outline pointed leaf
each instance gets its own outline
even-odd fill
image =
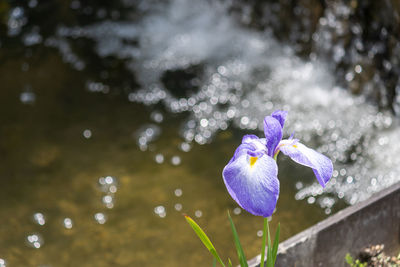
[[[184,215],[186,220],[195,232],[202,242],[210,252],[216,259],[221,265],[225,267],[224,263],[222,261],[213,245],[208,237],[198,224],[192,219],[189,216],[185,215]]]
[[[242,247],[240,241],[239,237],[232,219],[228,210],[228,219],[229,217],[230,224],[234,238],[235,245],[237,252],[239,260],[240,266],[243,267],[248,267],[247,261]]]
[[[276,232],[274,241],[272,249],[272,253],[273,263],[275,264],[277,256],[278,249],[279,245],[280,227],[280,223],[278,223],[278,226]]]
[[[229,257],[228,259],[228,263],[229,267],[232,267],[232,263]]]

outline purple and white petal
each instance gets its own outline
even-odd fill
[[[332,161],[325,156],[313,150],[298,142],[293,144],[293,140],[282,140],[282,141],[279,147],[280,151],[291,158],[291,159],[300,164],[312,168],[317,179],[323,188],[332,176],[333,168]]]
[[[282,127],[280,121],[275,118],[271,116],[266,116],[264,119],[264,132],[266,140],[266,146],[268,150],[268,154],[270,157],[274,157],[273,156],[275,149],[281,140],[282,138]]]
[[[253,135],[245,135],[242,139],[242,144],[240,145],[247,145],[248,148],[249,146],[249,150],[248,154],[254,157],[258,157],[262,155],[263,154],[267,154],[267,149],[265,141],[265,138],[258,138],[257,136]]]
[[[251,163],[250,156],[243,153],[230,162],[223,170],[223,179],[229,193],[232,197],[242,208],[251,213],[258,216],[268,217],[271,216],[275,208],[279,194],[279,181],[277,178],[278,169],[275,161],[266,155],[261,156]]]
[[[237,158],[244,154],[247,155],[248,155],[248,152],[254,150],[253,146],[252,146],[249,144],[241,144],[235,151],[233,156],[229,162],[228,164],[235,160]]]
[[[244,135],[242,139],[242,143],[252,143],[254,141],[259,139],[259,137],[255,135],[251,134],[247,134],[249,135]]]
[[[288,113],[287,111],[283,111],[277,110],[278,111],[274,111],[271,115],[271,116],[279,121],[281,125],[281,128],[285,127],[284,126],[285,121]]]

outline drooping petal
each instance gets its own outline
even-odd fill
[[[326,183],[328,182],[332,175],[333,169],[332,161],[330,159],[314,150],[309,148],[302,144],[297,141],[294,145],[292,140],[282,140],[280,147],[280,151],[291,158],[291,159],[300,164],[312,168],[317,179],[321,186],[325,187]]]
[[[232,197],[242,208],[251,213],[258,216],[268,217],[271,216],[275,208],[279,194],[279,181],[277,178],[277,173],[278,171],[276,163],[273,159],[265,155],[255,159],[245,153],[241,153],[240,156],[235,157],[223,170],[223,179],[229,193]]]
[[[266,145],[268,152],[269,157],[273,157],[273,156],[275,149],[281,140],[282,138],[282,127],[280,121],[275,118],[271,116],[266,116],[264,119],[264,132],[266,140]]]
[[[285,121],[288,113],[287,111],[283,111],[277,110],[278,111],[274,111],[271,115],[271,116],[279,121],[281,125],[281,128],[285,127],[284,126]]]

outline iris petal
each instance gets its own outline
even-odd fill
[[[287,144],[280,146],[280,151],[291,158],[291,159],[300,164],[312,168],[317,179],[321,186],[325,187],[326,183],[328,182],[332,175],[333,170],[333,166],[331,160],[325,156],[313,150],[298,142],[293,145]],[[282,140],[282,144],[288,141],[286,140]]]
[[[281,125],[281,128],[285,127],[284,126],[285,121],[288,113],[287,111],[283,111],[277,110],[278,111],[274,111],[271,115],[271,116],[279,121]]]
[[[245,135],[242,140],[242,144],[237,148],[233,156],[230,161],[231,163],[236,158],[243,154],[247,154],[253,157],[260,157],[265,154],[267,153],[266,142],[265,138],[258,138],[257,136],[253,135]]]
[[[277,178],[278,171],[276,162],[271,158],[265,155],[257,159],[255,163],[251,167],[249,160],[249,155],[242,153],[236,157],[223,169],[223,178],[228,191],[232,197],[242,208],[251,213],[258,216],[268,217],[271,216],[275,208],[279,194],[279,181]]]
[[[244,135],[242,139],[242,143],[251,143],[256,140],[259,140],[259,137],[255,135],[251,134],[247,135]]]
[[[266,146],[268,150],[268,154],[270,157],[274,157],[273,156],[275,149],[281,140],[282,138],[282,127],[280,121],[275,118],[271,116],[266,116],[264,119],[264,132],[266,140]]]
[[[249,151],[252,151],[254,149],[252,145],[245,143],[247,144],[241,144],[235,151],[233,156],[229,162],[228,164],[235,160],[237,158],[241,156],[242,155],[247,155]]]

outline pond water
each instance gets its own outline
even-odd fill
[[[297,165],[282,156],[278,159],[281,192],[276,212],[271,221],[273,229],[280,221],[283,240],[346,206],[364,199],[399,180],[400,167],[397,118],[388,110],[369,100],[370,92],[353,95],[337,78],[331,62],[322,56],[301,57],[292,42],[278,41],[272,31],[246,25],[248,6],[239,3],[240,11],[232,11],[238,4],[228,2],[188,1],[125,1],[90,3],[54,1],[44,4],[32,0],[23,5],[1,5],[0,12],[6,22],[0,41],[0,74],[2,83],[0,93],[0,169],[1,199],[0,257],[10,266],[210,266],[212,260],[181,214],[190,214],[204,228],[223,257],[236,258],[226,214],[229,209],[232,215],[249,259],[259,253],[262,219],[241,210],[226,191],[220,174],[245,133],[262,134],[262,118],[276,109],[289,110],[285,136],[294,132],[297,138],[332,158],[335,169],[333,179],[324,191],[318,186],[311,170]],[[349,79],[364,71],[359,63],[353,71],[346,74]],[[318,33],[328,33],[323,21]],[[324,16],[333,19],[328,8]]]

